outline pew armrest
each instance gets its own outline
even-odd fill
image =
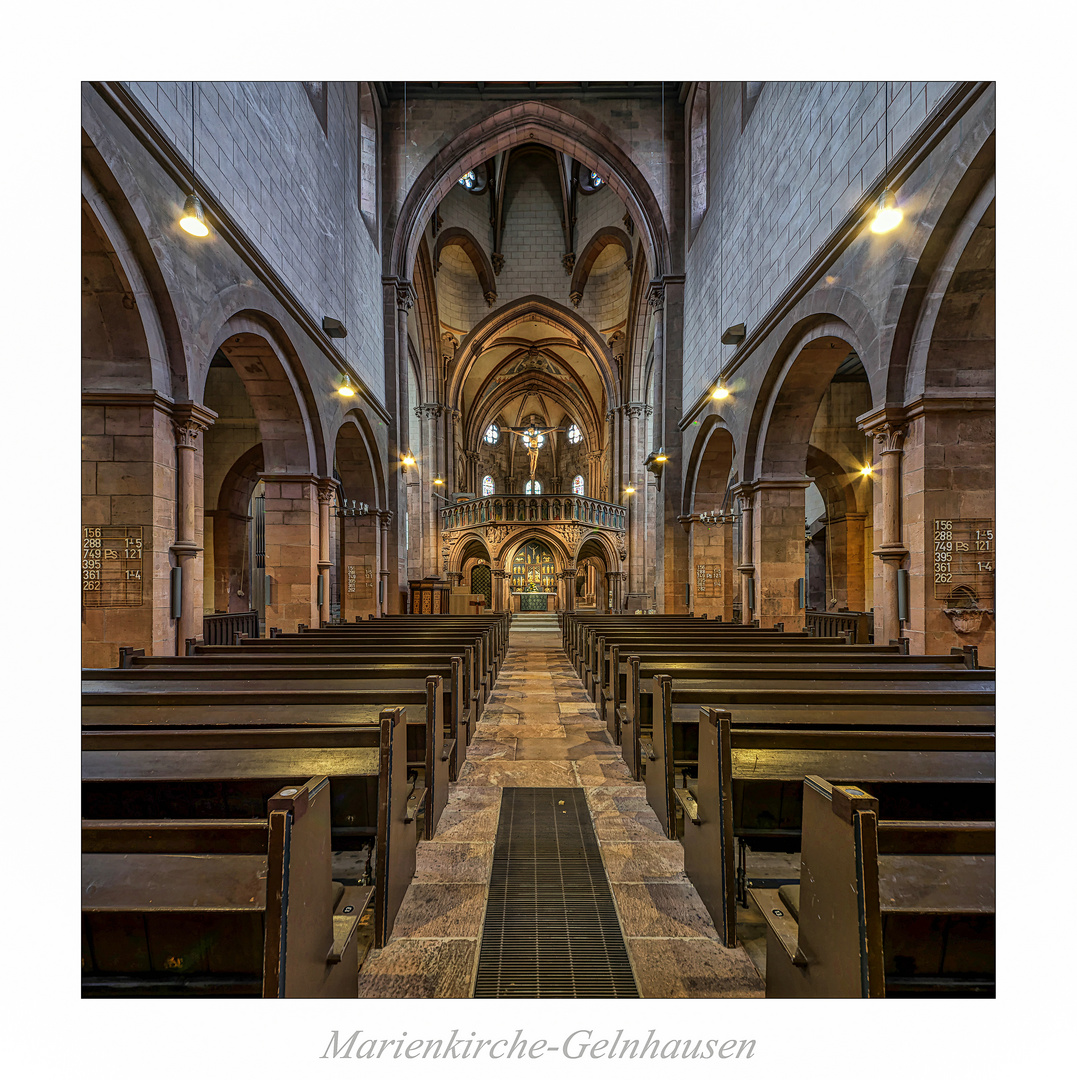
[[[701,824],[698,808],[698,804],[696,800],[688,790],[684,788],[674,788],[673,792],[676,799],[683,811],[685,820],[696,826]]]
[[[404,823],[412,823],[425,805],[427,799],[428,789],[424,786],[415,788],[408,800]]]
[[[359,915],[333,915],[333,941],[326,959],[326,964],[337,964],[343,959],[349,944],[355,936],[360,920]]]
[[[749,889],[748,894],[756,904],[762,914],[768,929],[768,940],[774,940],[780,945],[788,962],[798,967],[807,967],[807,961],[798,948],[799,928],[795,915],[779,896],[779,889]]]
[[[646,760],[652,761],[656,760],[656,756],[654,752],[652,740],[646,737],[640,737],[639,742],[642,757]]]
[[[441,761],[448,761],[452,760],[456,745],[456,738],[446,738],[443,743]]]

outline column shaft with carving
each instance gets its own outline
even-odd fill
[[[330,618],[330,544],[331,512],[336,486],[336,481],[329,479],[318,480],[319,524],[319,547],[318,570],[321,583],[321,602],[319,608],[319,621],[326,624]]]
[[[186,640],[200,636],[202,623],[202,548],[197,541],[196,510],[202,500],[196,488],[196,475],[201,473],[197,460],[202,448],[201,434],[211,425],[216,415],[194,404],[176,405],[173,411],[173,425],[176,438],[177,500],[176,514],[177,534],[171,550],[181,571],[182,589],[180,615],[178,626],[178,653],[183,654]]]
[[[881,643],[901,637],[901,626],[898,614],[898,572],[909,553],[902,539],[900,510],[901,506],[901,479],[904,439],[908,428],[902,420],[890,417],[868,429],[875,441],[878,464],[875,504],[881,529],[881,543],[872,554],[882,562],[882,584],[881,595],[875,595],[875,640]]]
[[[742,619],[743,624],[749,625],[754,617],[751,600],[751,583],[754,579],[753,546],[753,508],[754,494],[751,485],[743,485],[735,491],[741,507],[740,561],[737,567],[741,582],[740,592]]]

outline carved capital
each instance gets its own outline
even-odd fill
[[[902,453],[903,449],[903,442],[908,430],[908,424],[887,422],[870,430],[869,433],[880,446],[880,454]]]
[[[320,504],[332,504],[336,492],[337,484],[336,480],[323,478],[318,481],[317,488],[318,500]]]
[[[410,311],[415,301],[415,290],[410,282],[398,282],[395,289],[396,293],[396,303],[398,310],[406,311]]]
[[[571,275],[575,265],[575,252],[567,252],[562,257],[562,265],[565,271],[565,273]]]
[[[394,515],[392,510],[376,510],[376,514],[378,518],[379,524],[382,529],[388,529],[391,525]]]
[[[509,571],[502,569],[491,569],[492,577],[499,580],[503,580],[509,576]]]
[[[580,303],[582,300],[582,292],[578,291],[572,291],[569,296],[570,300],[574,307],[578,308]]]
[[[465,451],[465,456],[468,462],[473,464],[479,462],[480,455],[478,451],[470,450]]]
[[[443,411],[443,407],[440,403],[434,402],[428,402],[414,407],[416,417],[421,420],[435,420],[439,418]]]
[[[630,237],[634,234],[634,222],[630,214],[626,211],[622,219],[624,226]]]
[[[217,417],[216,413],[192,402],[175,405],[172,410],[172,416],[177,448],[194,448],[197,444],[198,435],[208,429]]]
[[[647,411],[650,407],[644,403],[634,402],[629,402],[624,408],[626,414],[631,421],[649,415]]]
[[[493,252],[491,255],[491,263],[494,269],[495,275],[499,275],[504,267],[505,263],[505,258],[501,252]]]
[[[652,281],[648,287],[647,298],[649,304],[652,310],[657,313],[663,309],[665,296],[665,287],[663,282],[659,281]]]
[[[493,306],[497,298],[497,292],[492,290],[484,293],[484,299],[488,306]]]

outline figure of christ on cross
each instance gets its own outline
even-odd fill
[[[532,416],[530,424],[527,428],[508,428],[507,430],[518,435],[527,451],[529,462],[531,485],[535,482],[539,450],[542,444],[543,436],[552,432],[565,430],[565,426],[536,427],[537,417]]]

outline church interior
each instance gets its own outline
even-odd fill
[[[995,84],[991,82],[126,82],[81,83],[82,997],[127,998],[995,998]]]

